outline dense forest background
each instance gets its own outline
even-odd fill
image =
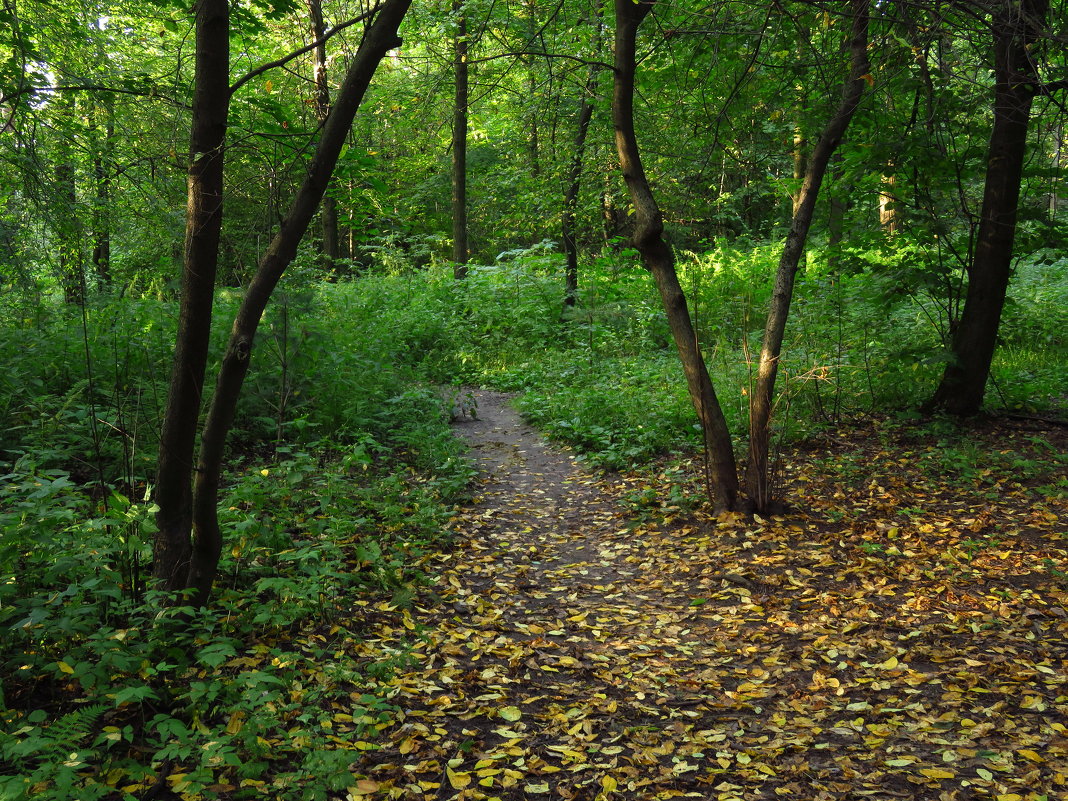
[[[1058,1],[620,3],[464,0],[449,3],[145,2],[125,3],[7,0],[0,4],[0,466],[0,797],[256,796],[269,764],[274,786],[313,798],[350,785],[349,755],[330,746],[328,727],[312,727],[281,763],[265,748],[305,705],[357,698],[348,714],[369,741],[389,701],[359,688],[403,664],[402,653],[335,663],[298,698],[283,690],[322,672],[329,640],[357,638],[352,599],[403,615],[428,584],[429,562],[449,541],[447,519],[470,492],[471,471],[449,422],[477,413],[469,386],[515,392],[524,417],[598,467],[671,475],[673,504],[782,515],[795,505],[786,470],[794,443],[856,426],[914,427],[940,444],[937,470],[981,484],[986,469],[1026,474],[1037,499],[1064,502],[1064,453],[1036,433],[1024,453],[977,445],[969,436],[976,414],[1061,425],[1068,402],[1067,13]],[[654,490],[629,497],[632,508],[648,513]],[[780,348],[768,310],[781,312]]]

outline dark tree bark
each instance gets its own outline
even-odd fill
[[[80,306],[85,304],[84,254],[82,247],[81,224],[78,215],[76,172],[72,153],[64,147],[54,172],[58,210],[56,214],[56,242],[58,251],[59,273],[66,303]]]
[[[314,58],[316,96],[316,111],[320,124],[324,123],[330,112],[330,93],[328,80],[326,42],[322,41],[326,32],[322,13],[321,0],[307,0],[312,40],[322,42],[313,50]],[[323,241],[323,254],[331,264],[341,257],[340,249],[337,204],[335,198],[327,193],[323,199],[320,212]]]
[[[468,255],[467,194],[467,174],[468,86],[468,46],[466,13],[463,7],[463,0],[454,0],[453,5],[457,28],[454,44],[454,101],[452,135],[452,224],[454,274],[457,279],[466,278]]]
[[[951,358],[947,363],[939,386],[923,408],[928,411],[939,409],[961,416],[976,414],[981,407],[997,340],[997,334],[1010,276],[1020,190],[1032,102],[1040,86],[1036,64],[1029,49],[1045,29],[1049,0],[1023,0],[997,3],[993,15],[995,87],[993,126],[988,148],[985,187],[976,242],[968,272],[968,287],[964,307],[951,344]]]
[[[192,500],[191,476],[209,345],[211,312],[213,303],[223,211],[224,150],[229,104],[229,0],[201,0],[196,7],[196,51],[192,123],[188,175],[187,217],[177,338],[159,449],[156,496],[158,532],[155,537],[153,573],[164,589],[174,591],[186,589],[191,554]]]
[[[262,257],[234,321],[212,400],[204,425],[193,493],[193,542],[187,586],[194,590],[194,603],[204,603],[210,593],[222,545],[218,516],[218,494],[225,443],[232,425],[238,399],[248,368],[256,332],[264,310],[283,272],[292,261],[322,199],[357,111],[378,65],[390,50],[401,44],[398,28],[412,0],[386,0],[365,33],[324,126],[308,171],[278,231]]]
[[[247,369],[259,320],[280,277],[292,259],[319,206],[354,117],[377,65],[389,50],[401,43],[396,33],[411,0],[387,0],[380,7],[352,61],[336,101],[324,125],[308,171],[276,235],[262,257],[235,318],[201,436],[199,457],[194,470],[192,461],[204,374],[221,214],[222,154],[230,89],[227,84],[227,0],[203,0],[198,7],[197,63],[188,225],[179,336],[162,437],[157,492],[159,534],[154,547],[155,574],[165,588],[190,590],[190,602],[196,606],[207,602],[222,546],[217,507],[223,452]]]
[[[573,307],[577,301],[578,279],[578,250],[575,232],[575,219],[578,200],[581,187],[581,180],[585,151],[585,145],[594,109],[593,100],[597,92],[598,76],[601,69],[595,64],[591,66],[581,98],[572,154],[568,172],[561,222],[563,244],[566,258],[564,307]],[[601,24],[600,15],[595,19],[599,30]],[[600,42],[598,35],[598,51]]]
[[[96,193],[93,209],[93,243],[92,262],[97,276],[102,284],[111,284],[111,209],[113,170],[112,164],[114,145],[114,105],[113,96],[109,93],[104,93],[103,104],[105,118],[101,140],[99,127],[94,124],[94,144],[93,167]]]
[[[677,277],[673,252],[664,240],[662,215],[648,182],[640,157],[633,123],[633,98],[635,86],[635,50],[638,27],[653,7],[653,0],[615,0],[616,33],[615,38],[613,113],[616,146],[622,170],[635,211],[633,242],[656,281],[683,367],[691,400],[701,424],[708,463],[708,490],[715,508],[720,511],[734,510],[737,502],[738,478],[731,437],[701,352],[682,288]]]
[[[765,329],[756,382],[751,396],[750,411],[749,454],[747,470],[747,494],[758,510],[765,510],[771,501],[768,465],[774,390],[783,339],[797,273],[821,185],[831,158],[841,141],[859,103],[870,69],[867,56],[869,0],[850,0],[852,23],[849,40],[850,56],[850,73],[844,85],[840,104],[822,132],[809,157],[799,198],[778,268]]]
[[[580,106],[573,152],[569,168],[567,187],[565,192],[561,225],[563,242],[566,260],[564,305],[571,308],[576,304],[578,287],[578,249],[575,231],[575,216],[580,189],[585,143],[593,112],[593,106],[588,96],[584,95]],[[588,83],[587,90],[592,87]]]

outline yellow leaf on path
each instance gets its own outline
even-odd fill
[[[524,786],[524,790],[528,793],[535,794],[543,794],[548,793],[550,789],[548,784],[532,784]]]
[[[919,773],[929,778],[936,779],[950,779],[955,778],[956,774],[950,770],[939,768],[932,768],[928,769],[921,769]]]
[[[899,662],[896,656],[892,656],[886,660],[878,665],[877,664],[877,668],[889,670],[898,667]]]
[[[1023,801],[1023,796],[1015,793],[1010,793],[1008,794],[1003,794],[996,796],[997,801]]]
[[[499,709],[499,716],[503,719],[509,722],[514,722],[520,720],[522,713],[518,707],[514,706],[507,706]]]
[[[618,786],[617,781],[615,778],[609,775],[602,776],[601,783],[602,789],[606,792],[615,792]]]
[[[446,774],[453,789],[460,790],[470,784],[472,779],[469,773],[465,772],[456,772],[450,767],[446,767]]]
[[[360,796],[372,794],[378,790],[380,786],[378,782],[368,779],[362,779],[357,781],[356,785],[347,788],[348,794],[355,796]]]
[[[1037,763],[1040,763],[1045,761],[1043,757],[1036,752],[1030,749],[1020,749],[1018,753],[1027,759]]]

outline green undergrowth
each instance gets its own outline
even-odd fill
[[[374,276],[331,289],[347,317],[392,330],[393,358],[407,363],[431,381],[474,384],[520,393],[519,407],[528,419],[596,464],[617,468],[641,463],[658,454],[692,448],[699,440],[679,361],[651,278],[631,250],[611,248],[589,258],[582,271],[577,305],[563,307],[563,258],[544,243],[532,249],[501,254],[493,265],[472,265],[465,281],[454,281],[450,269],[433,267]],[[798,279],[780,367],[774,421],[774,442],[787,442],[864,415],[917,407],[932,394],[946,362],[949,330],[960,311],[958,284],[954,301],[943,296],[955,277],[930,260],[929,250],[903,239],[892,246],[884,239],[837,250],[812,248]],[[780,243],[717,243],[704,252],[679,252],[679,273],[729,428],[739,437],[744,435],[751,389]],[[992,412],[1064,413],[1068,381],[1068,260],[1041,250],[1017,264],[986,401]]]
[[[151,556],[155,508],[151,502],[151,474],[173,329],[174,306],[152,300],[101,299],[81,317],[57,304],[26,305],[0,337],[8,370],[0,399],[11,425],[0,446],[0,799],[184,798],[321,798],[352,783],[349,748],[371,740],[391,702],[372,688],[407,659],[402,650],[369,658],[358,645],[376,618],[402,616],[427,584],[427,557],[448,546],[447,520],[467,490],[472,470],[450,428],[449,395],[419,379],[380,338],[363,337],[313,292],[287,294],[266,317],[233,436],[220,512],[225,542],[210,609],[169,606],[151,587]],[[223,291],[216,303],[221,327],[238,299]]]

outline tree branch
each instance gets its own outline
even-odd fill
[[[337,33],[371,17],[377,10],[377,5],[376,8],[346,22],[337,25],[326,31],[322,37],[306,46],[292,52],[281,58],[266,63],[247,73],[233,84],[229,89],[231,96],[241,87],[258,76],[272,69],[283,66],[294,59],[323,45]]]

